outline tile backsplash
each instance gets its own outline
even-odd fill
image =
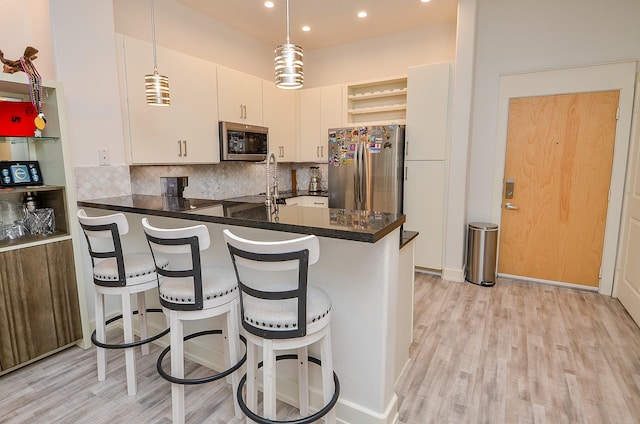
[[[77,200],[86,200],[127,195],[132,194],[130,174],[128,165],[122,165],[118,166],[103,166],[75,167],[74,172],[76,187],[76,192]]]
[[[134,194],[161,195],[160,177],[179,176],[187,176],[189,180],[183,196],[193,198],[223,199],[265,192],[265,163],[227,162],[213,165],[152,165],[75,167],[78,200],[83,200]],[[327,164],[295,163],[278,163],[278,182],[280,191],[291,190],[291,170],[295,168],[298,189],[307,190],[310,177],[309,166],[319,166],[322,174],[322,187],[327,189]]]

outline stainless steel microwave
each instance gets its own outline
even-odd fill
[[[225,161],[261,161],[265,160],[268,153],[268,128],[259,126],[249,125],[230,122],[219,122],[220,131],[221,159]]]

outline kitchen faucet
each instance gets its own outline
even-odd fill
[[[268,156],[266,160],[266,197],[265,204],[270,207],[277,204],[277,200],[279,197],[278,191],[277,170],[277,162],[275,154],[272,151]],[[271,162],[273,165],[273,171],[271,171]]]

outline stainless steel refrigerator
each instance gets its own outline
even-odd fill
[[[383,125],[379,126],[365,126],[329,129],[328,140],[328,173],[329,207],[393,213],[402,213],[403,182],[404,138],[405,129],[403,125]]]

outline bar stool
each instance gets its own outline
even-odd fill
[[[259,423],[268,424],[283,422],[302,424],[315,422],[324,416],[326,423],[335,423],[335,412],[333,408],[338,399],[340,387],[338,378],[333,369],[330,332],[331,299],[322,289],[307,284],[308,266],[317,262],[319,258],[319,243],[317,237],[310,235],[291,240],[272,242],[263,242],[244,239],[225,229],[223,233],[233,262],[240,291],[241,318],[247,341],[247,372],[241,380],[237,393],[238,402],[249,420]],[[299,408],[303,418],[293,421],[276,421],[276,360],[298,358]],[[324,406],[316,413],[309,415],[309,390],[308,365],[309,361],[321,366]],[[263,417],[256,414],[257,402],[256,372],[259,366],[257,358],[257,347],[262,347],[263,389]],[[320,360],[308,356],[308,347],[315,342],[320,342]],[[295,349],[298,353],[275,356],[276,351]],[[247,382],[247,402],[243,402],[242,391],[245,381]]]
[[[162,351],[157,362],[157,369],[161,376],[172,383],[172,407],[173,423],[184,423],[185,417],[184,385],[189,385],[206,383],[230,376],[233,392],[237,391],[239,376],[235,371],[240,368],[246,359],[246,354],[239,359],[238,349],[239,327],[238,323],[239,307],[238,288],[232,270],[202,266],[200,252],[210,248],[210,238],[207,227],[203,225],[174,229],[159,228],[151,225],[147,218],[143,218],[142,223],[153,257],[164,255],[169,256],[169,266],[164,268],[159,265],[156,269],[159,276],[159,301],[170,324],[170,345]],[[197,337],[211,334],[221,334],[225,340],[224,353],[226,370],[207,377],[195,379],[184,377],[184,341]],[[227,322],[223,330],[207,330],[194,333],[185,337],[183,321],[201,320],[219,316]],[[162,368],[163,359],[171,351],[171,375]],[[234,401],[235,414],[238,419],[242,418],[242,412],[238,404]]]
[[[126,369],[128,396],[134,396],[137,391],[135,364],[135,347],[140,346],[143,355],[149,355],[149,343],[155,341],[169,332],[169,327],[152,337],[148,337],[147,322],[147,312],[162,312],[162,309],[146,309],[145,292],[157,286],[156,265],[150,253],[123,253],[121,237],[129,232],[128,219],[121,213],[104,216],[89,217],[84,210],[79,209],[77,215],[86,238],[91,261],[95,293],[96,330],[92,334],[91,339],[97,350],[97,368],[99,381],[105,381],[107,369],[106,349],[124,349]],[[106,326],[119,319],[123,320],[124,343],[118,344],[106,343]],[[105,321],[104,295],[116,295],[121,297],[122,314]],[[138,341],[134,341],[133,314],[139,315],[140,337]],[[131,294],[137,294],[137,311],[132,310]],[[168,258],[158,257],[158,265],[165,268],[168,264]]]

